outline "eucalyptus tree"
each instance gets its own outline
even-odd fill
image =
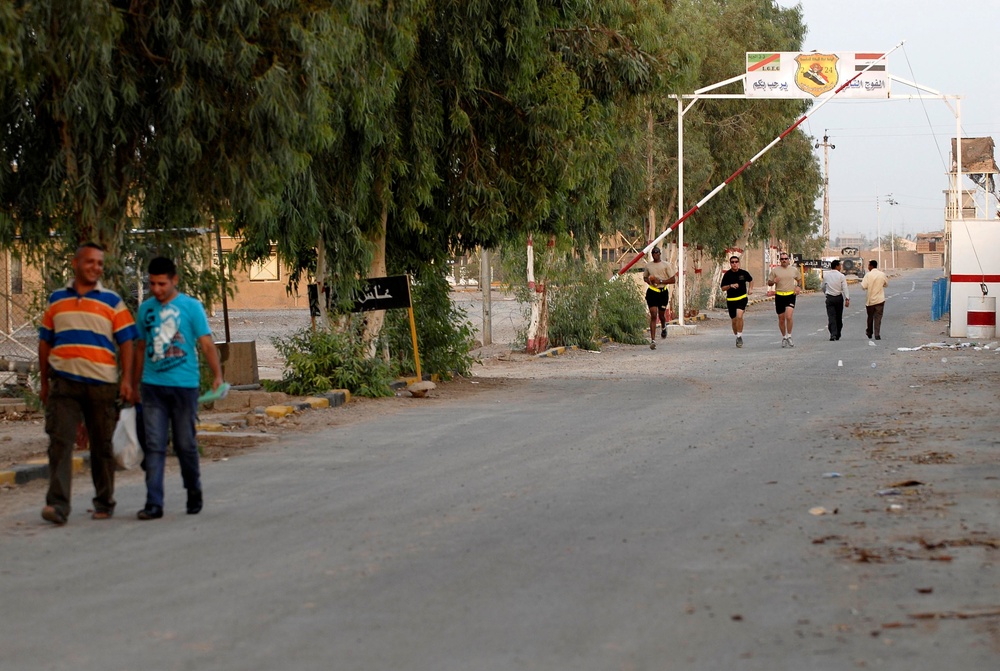
[[[0,12],[0,160],[0,245],[11,246],[17,238],[30,256],[71,248],[85,239],[101,242],[113,252],[107,258],[119,262],[133,250],[145,255],[164,244],[178,244],[181,229],[212,225],[215,221],[236,222],[245,230],[264,229],[284,214],[286,227],[300,226],[305,218],[294,210],[297,198],[311,203],[310,182],[302,178],[312,154],[333,139],[325,75],[338,39],[337,23],[310,4],[277,0],[217,0],[210,2],[179,0],[39,0],[3,3]],[[167,232],[160,238],[129,235],[136,228]]]
[[[595,241],[611,221],[633,211],[643,180],[633,161],[621,161],[633,151],[632,136],[642,94],[653,91],[665,74],[660,58],[669,30],[668,17],[659,1],[557,2],[550,0],[467,0],[389,3],[353,3],[365,39],[342,46],[340,51],[355,53],[329,80],[331,110],[339,134],[311,161],[307,176],[318,209],[328,215],[322,229],[327,240],[325,257],[335,288],[348,288],[368,261],[367,274],[399,271],[445,273],[444,258],[457,251],[498,245],[528,232],[571,236],[581,244]],[[296,267],[314,272],[313,230],[278,226],[260,241],[284,236],[296,254]]]
[[[388,239],[398,267],[419,267],[432,260],[441,273],[446,252],[522,242],[526,236],[570,239],[578,251],[596,244],[601,234],[636,216],[641,208],[645,174],[638,149],[645,97],[677,76],[669,52],[670,16],[659,1],[566,2],[481,0],[465,3],[434,2],[421,29],[418,53],[404,80],[399,108],[406,155],[430,157],[420,165],[432,178],[394,181],[395,206],[389,212]]]
[[[801,128],[796,130],[720,192],[685,225],[685,241],[705,246],[715,257],[734,246],[742,247],[773,237],[792,242],[803,241],[815,230],[817,219],[814,202],[821,185],[818,164],[812,153],[811,142]],[[685,116],[684,139],[686,208],[734,172],[806,111],[806,102],[796,100],[700,100]],[[805,29],[799,8],[782,8],[773,0],[709,0],[687,4],[683,9],[691,19],[681,24],[701,66],[696,88],[716,83],[744,71],[746,51],[800,51]],[[658,129],[657,185],[660,204],[676,212],[676,105],[671,101],[669,106],[661,108]],[[742,92],[739,83],[721,92]]]

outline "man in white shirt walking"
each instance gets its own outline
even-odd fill
[[[835,259],[831,264],[830,270],[826,270],[823,275],[824,283],[824,291],[826,298],[826,307],[828,318],[828,327],[831,342],[841,338],[843,323],[843,312],[845,307],[849,307],[850,302],[848,285],[846,277],[840,270],[841,261]]]
[[[879,269],[877,260],[871,260],[868,265],[868,270],[861,283],[861,287],[867,292],[866,303],[867,318],[866,335],[869,339],[880,340],[880,331],[883,315],[885,300],[884,288],[889,284],[885,273]]]

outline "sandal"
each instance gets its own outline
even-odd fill
[[[45,506],[42,510],[41,515],[43,519],[59,526],[65,525],[67,522],[67,518],[65,514],[57,508],[53,506]]]
[[[113,511],[107,510],[94,510],[91,516],[91,520],[105,520],[110,519],[113,515]]]

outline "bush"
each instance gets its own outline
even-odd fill
[[[294,395],[306,395],[336,389],[348,389],[353,394],[366,397],[383,397],[392,395],[391,384],[393,380],[389,365],[380,358],[367,358],[366,347],[357,329],[353,327],[346,333],[339,333],[326,330],[313,330],[309,328],[297,332],[287,338],[275,338],[271,341],[280,354],[285,358],[287,369],[281,381],[273,386],[275,390]]]
[[[437,374],[444,379],[451,379],[452,375],[468,376],[474,359],[469,353],[474,339],[474,330],[464,310],[455,306],[450,299],[450,286],[443,276],[434,269],[429,269],[417,280],[411,282],[411,298],[415,316],[418,349],[420,357],[422,374]],[[412,375],[416,373],[408,311],[395,310],[387,313],[382,337],[388,341],[393,370],[397,374]]]
[[[593,349],[596,340],[604,336],[625,344],[640,344],[646,341],[644,334],[648,324],[648,314],[640,287],[626,277],[610,281],[608,271],[575,257],[571,241],[559,240],[551,253],[535,253],[535,278],[546,285],[548,308],[548,339],[553,346],[574,345]],[[524,278],[526,274],[526,257],[523,243],[516,243],[501,250],[502,267],[506,278]],[[515,296],[524,308],[524,317],[529,318],[534,290],[528,288],[522,280],[511,285]],[[522,347],[526,346],[527,330],[517,332],[516,344]]]
[[[638,286],[627,279],[609,280],[601,270],[575,258],[556,263],[549,271],[548,290],[548,335],[550,343],[555,346],[574,345],[588,349],[596,348],[595,341],[603,337],[627,344],[639,344],[645,341],[643,333],[648,324],[644,301]]]
[[[645,300],[641,287],[626,277],[621,277],[616,280],[605,284],[604,289],[598,296],[598,306],[599,332],[619,343],[628,344],[642,344],[646,343],[645,330],[648,326],[648,312],[645,308]]]
[[[810,270],[805,277],[805,289],[810,290],[820,290],[822,283],[821,273],[816,271]]]

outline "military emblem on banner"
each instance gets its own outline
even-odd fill
[[[795,75],[795,83],[800,90],[816,97],[834,89],[838,83],[837,63],[839,59],[836,54],[828,54],[811,53],[807,54],[801,54],[794,59],[798,65]]]

